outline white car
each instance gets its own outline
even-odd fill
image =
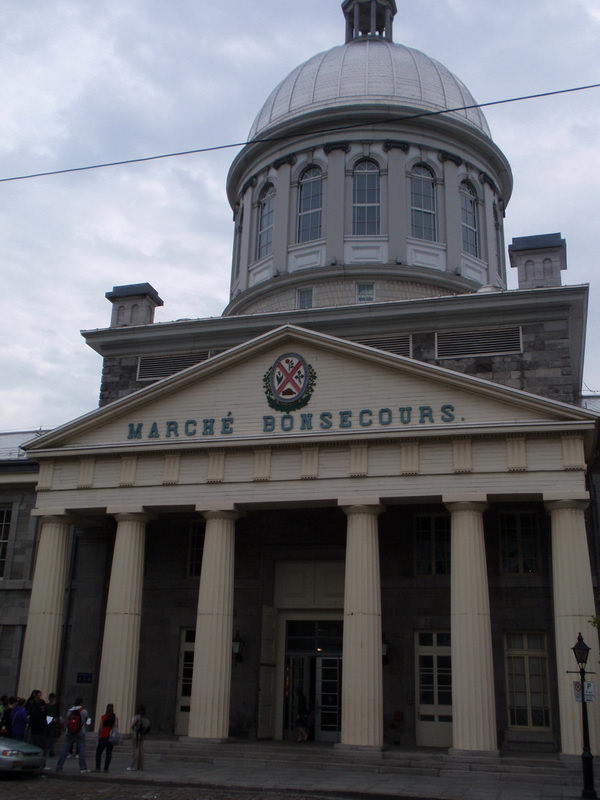
[[[40,769],[45,766],[45,758],[43,750],[36,746],[23,741],[2,737],[0,737],[0,773],[5,772],[16,772],[24,770],[31,770]]]

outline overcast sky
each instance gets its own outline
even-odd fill
[[[0,31],[0,179],[9,177],[245,141],[252,121],[273,87],[301,62],[320,51],[344,42],[345,27],[338,0],[0,0],[2,27]],[[226,171],[239,148],[125,166],[0,183],[0,431],[54,427],[97,407],[101,358],[85,345],[79,330],[107,327],[111,308],[103,294],[115,285],[150,281],[165,301],[156,321],[220,315],[227,302],[233,226],[225,191]],[[399,0],[393,38],[441,61],[466,83],[479,103],[600,82],[600,2],[593,0]],[[506,244],[514,237],[560,231],[567,240],[568,267],[563,284],[591,283],[585,379],[588,389],[600,392],[600,273],[600,88],[582,92],[498,106],[485,111],[495,140],[512,164],[515,186],[506,219]],[[510,287],[517,285],[511,270]]]

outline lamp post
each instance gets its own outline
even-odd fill
[[[581,688],[582,720],[583,734],[582,770],[583,774],[583,789],[581,795],[582,798],[597,798],[597,794],[594,787],[593,758],[590,748],[589,730],[586,699],[585,694],[586,665],[590,649],[584,641],[580,632],[572,649],[576,659],[579,669]]]

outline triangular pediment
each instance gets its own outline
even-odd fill
[[[356,437],[415,436],[498,431],[569,428],[593,431],[596,414],[417,361],[292,326],[285,326],[248,342],[80,418],[32,442],[28,448],[32,454],[53,451],[86,451],[158,447],[167,449],[194,446],[257,445],[277,442]]]

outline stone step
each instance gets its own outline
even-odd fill
[[[327,769],[349,771],[372,771],[379,774],[399,774],[462,778],[467,780],[476,773],[479,777],[486,776],[509,780],[534,780],[541,784],[555,784],[567,785],[580,776],[579,759],[563,760],[553,753],[527,757],[511,755],[494,757],[478,754],[468,755],[450,754],[445,751],[418,751],[386,750],[380,752],[336,749],[333,745],[309,743],[305,744],[265,742],[200,743],[174,739],[148,739],[145,743],[146,752],[157,761],[168,760],[183,763],[246,763],[250,761],[256,766],[297,766],[300,762],[304,769]]]

